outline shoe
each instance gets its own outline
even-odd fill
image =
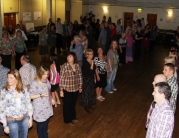
[[[100,96],[96,98],[97,100],[102,101],[103,101],[103,100]]]
[[[57,107],[57,104],[55,104],[54,107]]]
[[[116,87],[114,90],[113,88],[113,91],[117,91]]]
[[[99,97],[103,100],[104,100],[106,99],[102,96]]]
[[[62,103],[58,102],[56,103],[60,105]]]
[[[88,113],[90,113],[90,111],[88,107],[84,107],[84,110]]]
[[[109,91],[111,92],[107,92],[109,93],[113,93],[113,91]]]
[[[72,122],[70,123],[69,124],[69,125],[74,127],[76,125]]]
[[[80,122],[76,119],[72,120],[72,121],[74,124]]]

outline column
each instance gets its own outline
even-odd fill
[[[2,6],[2,0],[0,0],[0,12],[1,10],[0,15],[0,36],[2,36],[2,23],[3,19],[1,18],[3,18],[2,13],[3,15]]]
[[[46,10],[47,20],[47,24],[50,17],[51,19],[52,17],[52,0],[46,0]]]
[[[71,0],[71,7],[70,18],[71,22],[74,22],[76,20],[79,22],[77,23],[82,23],[80,21],[80,17],[82,14],[82,0]]]

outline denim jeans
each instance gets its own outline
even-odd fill
[[[46,121],[42,122],[37,122],[37,130],[38,138],[48,138],[48,126],[50,119],[49,117]]]
[[[107,86],[105,87],[105,91],[108,92],[113,91],[111,90],[115,89],[114,84],[113,85],[116,75],[117,71],[117,67],[115,67],[115,69],[114,67],[112,72],[109,72],[109,77],[107,79]]]
[[[16,121],[7,120],[7,124],[9,128],[10,131],[9,136],[11,138],[27,138],[28,132],[28,124],[29,118],[27,115],[23,120],[19,121],[14,120]]]

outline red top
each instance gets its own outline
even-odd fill
[[[110,38],[114,37],[116,34],[116,28],[114,28],[109,31],[111,31],[110,36]]]

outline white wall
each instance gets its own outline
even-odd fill
[[[116,23],[117,19],[121,18],[122,20],[123,18],[123,13],[126,12],[133,12],[134,14],[134,15],[133,19],[136,20],[136,19],[144,17],[145,19],[146,20],[147,18],[147,14],[157,14],[157,24],[160,29],[169,29],[176,30],[177,26],[179,26],[179,9],[177,9],[173,11],[173,15],[172,17],[168,17],[168,14],[167,9],[155,8],[143,8],[142,12],[140,13],[137,12],[137,7],[131,7],[113,6],[108,6],[108,13],[104,13],[103,9],[103,5],[83,5],[82,10],[83,16],[84,16],[89,12],[91,11],[97,16],[94,18],[102,20],[102,18],[105,14],[107,18],[107,20],[110,15],[112,18],[112,22]],[[162,22],[161,20],[162,18]],[[148,21],[144,21],[146,22]]]

